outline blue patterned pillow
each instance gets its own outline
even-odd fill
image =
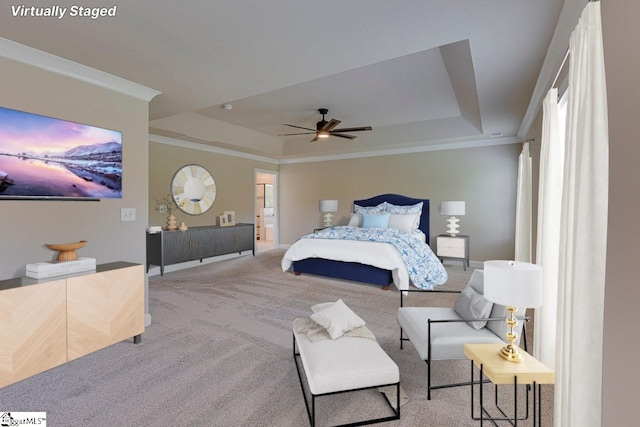
[[[396,205],[390,204],[392,203],[385,202],[385,206],[384,211],[393,214],[408,214],[421,213],[423,206],[423,201],[413,205],[404,206]]]
[[[389,218],[390,220],[390,213],[372,214],[362,213],[362,228],[381,228],[385,229],[388,228]]]
[[[354,204],[354,213],[359,214],[367,213],[368,214],[377,214],[385,212],[385,207],[386,209],[387,202],[384,202],[376,206],[365,207]]]

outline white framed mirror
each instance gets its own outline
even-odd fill
[[[182,167],[175,173],[171,181],[171,195],[177,207],[182,211],[190,215],[201,215],[210,209],[215,201],[216,197],[216,185],[213,177],[208,170],[201,166],[193,164],[189,164]]]

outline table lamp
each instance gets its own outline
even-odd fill
[[[333,212],[338,212],[338,200],[319,200],[319,211],[324,213],[324,227],[331,227],[332,225]]]
[[[523,358],[523,353],[515,342],[518,337],[513,331],[518,322],[514,315],[518,307],[535,308],[542,305],[542,267],[531,263],[512,261],[493,260],[484,262],[484,297],[489,301],[506,306],[506,311],[511,314],[505,321],[510,330],[506,335],[509,343],[500,350],[501,357],[513,362],[521,362]]]
[[[447,219],[448,225],[447,233],[451,236],[455,236],[459,233],[458,226],[459,218],[456,217],[456,215],[463,216],[465,215],[465,201],[443,201],[440,205],[440,211],[441,215],[446,216],[451,216]]]

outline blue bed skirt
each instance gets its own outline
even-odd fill
[[[293,271],[297,273],[302,273],[353,281],[384,286],[389,286],[393,281],[391,271],[377,268],[367,265],[355,263],[329,260],[317,258],[309,258],[302,260],[293,262]]]

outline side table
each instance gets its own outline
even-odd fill
[[[505,344],[465,344],[464,353],[471,361],[471,415],[474,420],[479,420],[482,427],[484,420],[489,421],[508,420],[513,426],[517,426],[518,421],[529,419],[529,385],[533,386],[533,425],[542,427],[541,414],[541,384],[554,384],[554,372],[532,356],[525,352],[523,361],[519,363],[507,361],[500,356],[499,351]],[[483,375],[489,379],[495,386],[495,405],[504,418],[491,417],[484,407],[482,381]],[[512,384],[514,388],[514,400],[513,417],[509,417],[498,405],[498,385]],[[526,409],[524,417],[518,418],[517,403],[517,385],[527,385],[526,394]],[[480,371],[479,391],[480,413],[479,419],[474,414],[474,364]]]
[[[469,235],[459,235],[453,236],[446,234],[441,234],[436,237],[436,256],[442,261],[446,259],[462,260],[464,271],[469,265]]]

